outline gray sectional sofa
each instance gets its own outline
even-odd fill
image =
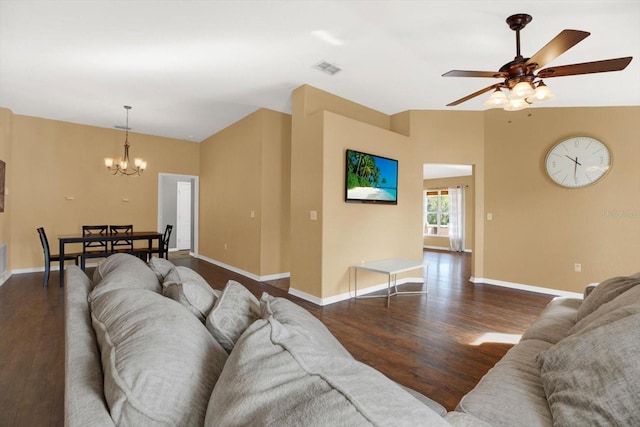
[[[497,426],[640,426],[640,274],[627,277],[616,277],[587,288],[585,299],[560,297],[553,299],[515,346],[482,378],[475,388],[461,399],[456,410],[468,414]]]
[[[579,424],[640,425],[639,410],[635,398],[639,393],[638,337],[640,314],[640,279],[618,278],[599,285],[586,300],[559,298],[553,301],[523,337],[459,404],[458,410],[447,413],[441,405],[388,379],[379,372],[353,358],[317,318],[289,300],[264,294],[258,299],[242,285],[231,280],[222,291],[214,290],[194,270],[176,266],[161,258],[153,258],[148,265],[131,255],[115,254],[100,263],[91,279],[76,266],[68,266],[65,287],[65,425],[70,426],[370,426],[459,426],[574,425]]]

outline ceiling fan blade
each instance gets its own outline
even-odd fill
[[[537,64],[534,69],[540,69],[553,60],[565,52],[590,35],[589,32],[565,29],[530,58],[527,60],[526,64]]]
[[[582,63],[556,67],[550,67],[539,71],[538,78],[543,79],[555,77],[606,72],[617,71],[623,70],[631,61],[633,57],[624,57],[620,58]]]
[[[507,73],[496,71],[476,71],[456,70],[452,70],[442,75],[444,77],[472,77],[495,78],[507,78]]]
[[[446,105],[449,106],[455,106],[467,101],[473,98],[482,94],[503,86],[502,82],[497,84],[495,84],[480,90],[467,96],[450,103]]]

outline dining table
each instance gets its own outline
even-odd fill
[[[162,243],[163,233],[156,231],[135,231],[131,233],[121,234],[99,234],[83,235],[82,233],[76,234],[67,234],[58,236],[59,244],[59,252],[61,259],[64,259],[65,247],[68,244],[85,243],[95,241],[105,241],[109,242],[124,239],[136,241],[145,240],[148,242],[148,250],[152,250],[154,240],[157,241],[157,247],[159,252],[159,256],[164,256]],[[61,266],[60,270],[60,284],[64,285],[64,267]],[[140,248],[133,250],[139,252]]]

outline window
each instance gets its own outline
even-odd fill
[[[423,231],[424,235],[435,236],[449,236],[449,196],[447,190],[424,190],[423,222],[424,227]]]

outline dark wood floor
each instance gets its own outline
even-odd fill
[[[390,308],[386,308],[384,298],[351,300],[320,307],[287,294],[288,280],[282,280],[269,284],[256,282],[203,261],[184,257],[173,258],[174,263],[194,268],[217,289],[222,289],[230,278],[245,284],[258,297],[264,290],[275,296],[283,296],[303,306],[320,319],[343,344],[355,358],[376,368],[395,381],[419,391],[452,410],[458,402],[503,355],[513,345],[498,341],[518,336],[529,326],[551,299],[551,296],[468,282],[471,260],[469,254],[428,251],[423,257],[430,263],[428,296],[404,296],[392,297]],[[63,426],[64,363],[64,322],[63,289],[58,287],[58,273],[53,272],[48,289],[42,289],[42,273],[14,275],[0,289],[0,426]],[[420,285],[405,284],[404,291]]]

